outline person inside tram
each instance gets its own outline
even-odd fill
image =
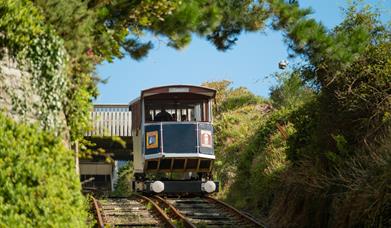
[[[149,111],[148,113],[147,111],[146,116],[145,118],[147,122],[151,122],[152,120],[152,116]]]
[[[172,117],[164,108],[160,111],[162,112],[160,112],[156,115],[154,120],[158,122],[163,121],[172,121]]]
[[[172,121],[177,121],[177,117],[176,113],[173,113],[172,116]]]
[[[181,117],[181,121],[187,121],[187,116],[186,115],[182,115]]]

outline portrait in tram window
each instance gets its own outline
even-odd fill
[[[158,131],[150,131],[152,132],[147,132],[146,135],[146,148],[149,149],[154,149],[158,148]]]
[[[201,147],[205,147],[212,148],[212,135],[211,131],[207,130],[202,130],[201,129],[200,134]]]

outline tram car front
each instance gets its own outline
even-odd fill
[[[183,85],[174,85],[151,88],[141,92],[141,96],[130,103],[132,115],[133,155],[134,177],[132,184],[133,190],[137,192],[156,193],[212,193],[218,191],[218,182],[212,180],[212,170],[215,157],[213,143],[212,108],[212,103],[215,97],[216,91],[206,87]]]

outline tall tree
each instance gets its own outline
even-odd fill
[[[96,84],[99,80],[93,74],[95,65],[105,60],[111,61],[115,58],[122,58],[127,54],[137,60],[144,58],[153,46],[151,41],[142,41],[140,38],[146,31],[167,40],[168,45],[178,49],[185,47],[191,40],[192,34],[197,34],[206,37],[215,44],[218,49],[225,50],[234,45],[238,35],[243,31],[254,31],[262,28],[267,17],[268,13],[262,1],[258,2],[246,0],[235,1],[229,0],[212,1],[202,0],[183,1],[177,0],[150,0],[146,1],[132,0],[89,0],[85,1],[77,0],[64,1],[58,0],[33,0],[34,4],[40,9],[47,23],[64,39],[66,48],[70,56],[69,75],[71,80],[68,103],[64,105],[67,109],[67,118],[72,131],[73,139],[80,138],[85,130],[88,120],[88,113],[91,97],[97,96]]]

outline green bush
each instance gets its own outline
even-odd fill
[[[290,165],[286,158],[287,142],[287,138],[295,132],[294,128],[288,121],[288,117],[290,116],[291,110],[288,109],[274,110],[273,112],[263,116],[263,120],[257,123],[253,134],[247,136],[244,144],[237,156],[237,172],[232,185],[227,194],[227,200],[239,207],[250,210],[263,217],[267,216],[272,202],[274,198],[274,193],[279,185],[278,175]]]
[[[219,180],[222,190],[219,194],[223,197],[229,189],[237,172],[237,168],[240,155],[248,142],[248,137],[253,134],[257,127],[259,122],[262,121],[265,107],[270,106],[259,97],[253,94],[245,88],[241,87],[237,88],[230,87],[231,82],[226,80],[203,83],[203,85],[217,90],[214,108],[214,128],[216,137],[215,141],[215,147],[216,159],[214,169],[214,173]]]
[[[133,164],[130,160],[129,162],[118,170],[118,180],[116,184],[114,189],[113,196],[124,197],[131,196],[132,192],[131,182],[133,178]]]
[[[246,88],[230,88],[230,81],[218,81],[203,84],[217,90],[215,112],[214,126],[216,138],[215,143],[216,158],[214,171],[221,184],[222,190],[219,194],[220,197],[240,208],[258,212],[265,216],[273,198],[273,191],[277,186],[278,182],[276,176],[290,164],[286,160],[287,136],[292,134],[294,130],[292,126],[287,123],[287,119],[292,110],[286,108],[276,111],[271,107],[270,103],[248,91]],[[278,88],[282,87],[287,85],[283,84]]]
[[[71,151],[65,148],[62,141],[50,133],[41,130],[36,126],[21,124],[14,122],[0,113],[0,218],[0,227],[82,227],[86,226],[86,220],[87,216],[84,199],[80,191],[80,184],[75,169],[74,159]]]

